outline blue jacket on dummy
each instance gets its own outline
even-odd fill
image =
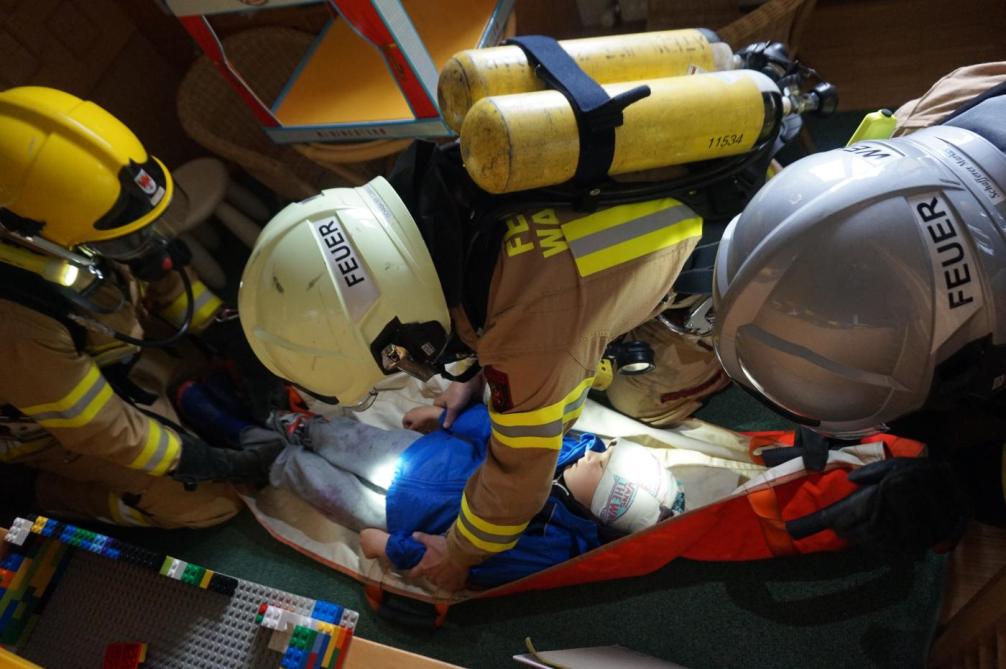
[[[459,514],[462,493],[469,477],[486,458],[490,433],[490,421],[485,404],[475,404],[458,416],[450,430],[441,428],[418,439],[399,458],[395,477],[387,492],[386,507],[389,538],[385,554],[398,569],[408,569],[418,564],[426,548],[410,536],[416,531],[432,534],[444,534]],[[512,581],[537,572],[590,550],[600,545],[596,522],[576,514],[557,498],[551,495],[513,548],[492,557],[471,569],[468,583],[487,587]],[[578,438],[570,435],[564,437],[557,465],[557,473],[583,456],[586,450],[603,451],[605,445],[593,434],[582,434]]]

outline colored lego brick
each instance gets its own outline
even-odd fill
[[[324,657],[331,640],[330,636],[326,634],[318,634],[307,661],[306,666],[310,669],[315,669],[319,668]]]
[[[147,650],[147,643],[113,643],[106,646],[102,669],[137,669],[146,660]]]
[[[169,556],[151,551],[138,547],[116,542],[116,547],[121,551],[120,558],[130,564],[153,570],[157,570],[162,569],[165,559],[174,559]]]
[[[341,605],[336,604],[322,600],[317,600],[314,608],[311,614],[311,617],[324,622],[333,623],[340,621],[344,610]]]
[[[318,632],[308,627],[297,625],[294,629],[289,642],[289,647],[298,648],[304,650],[309,650],[313,645]]]
[[[173,579],[180,580],[188,564],[184,561],[174,558],[167,572],[166,576]]]
[[[340,645],[335,638],[331,638],[324,653],[320,665],[325,669],[330,669],[338,659],[339,655]]]
[[[189,563],[187,563],[178,578],[182,581],[191,585],[199,585],[205,573],[205,568]]]
[[[260,609],[261,618],[260,624],[266,628],[281,631],[285,631],[289,625],[285,622],[283,613],[287,613],[283,609],[263,603]]]
[[[342,614],[339,624],[344,627],[350,630],[355,630],[359,617],[359,613],[353,610],[345,609]]]
[[[4,538],[6,542],[21,546],[25,543],[27,537],[31,534],[32,522],[21,518],[15,518],[7,532]]]
[[[281,660],[280,665],[283,669],[301,669],[304,665],[306,658],[306,653],[299,648],[289,647]]]
[[[197,585],[202,589],[207,589],[210,582],[215,572],[208,569],[204,569],[203,575],[201,579]]]
[[[159,573],[164,576],[167,576],[170,569],[175,561],[173,557],[169,556],[165,556],[164,560],[160,566]]]
[[[207,590],[223,594],[228,596],[232,596],[237,588],[238,582],[235,578],[214,572],[208,584]]]
[[[0,568],[12,571],[13,572],[17,572],[24,558],[23,554],[15,552],[10,552],[0,563]]]
[[[41,532],[42,537],[50,538],[61,531],[61,523],[51,519],[47,519]]]
[[[32,526],[32,532],[36,534],[40,534],[48,521],[48,518],[41,516],[37,516]]]

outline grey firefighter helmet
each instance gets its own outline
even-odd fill
[[[852,437],[883,429],[888,422],[923,407],[939,392],[995,388],[1003,384],[1003,349],[994,349],[1006,343],[1006,155],[981,136],[961,128],[938,125],[898,139],[865,142],[803,158],[774,177],[729,225],[720,243],[714,272],[715,346],[721,363],[731,377],[784,414],[829,435]]]

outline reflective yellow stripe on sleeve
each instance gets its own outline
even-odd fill
[[[587,276],[644,256],[702,234],[702,219],[688,207],[671,197],[644,202],[616,206],[563,224],[561,228],[581,276]]]
[[[67,395],[57,401],[25,407],[20,410],[35,420],[38,425],[48,428],[70,428],[79,427],[90,422],[105,405],[114,393],[98,368],[92,363],[89,370]]]
[[[491,428],[493,437],[501,443],[512,448],[542,448],[556,450],[561,448],[564,425],[578,418],[582,411],[594,378],[593,376],[585,379],[572,390],[560,401],[538,410],[516,413],[498,413],[490,409]]]
[[[103,367],[125,361],[140,351],[140,347],[114,340],[98,346],[87,346],[86,351],[98,367]]]
[[[191,327],[196,330],[203,329],[222,306],[222,301],[199,280],[193,280],[192,284],[193,296],[193,314]],[[183,322],[188,303],[187,294],[183,290],[171,303],[159,313],[174,326],[179,327]]]
[[[170,429],[161,425],[158,421],[147,418],[148,427],[146,439],[143,448],[133,461],[126,465],[131,468],[143,470],[155,476],[163,476],[176,461],[181,452],[181,443],[179,437]]]
[[[482,550],[493,553],[498,553],[514,547],[522,534],[527,527],[528,523],[517,525],[497,525],[480,518],[472,512],[468,504],[466,496],[463,494],[461,502],[461,510],[456,523],[459,532],[473,545]]]

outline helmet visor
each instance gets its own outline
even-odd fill
[[[142,257],[175,237],[178,225],[185,221],[188,211],[188,201],[184,192],[176,188],[170,203],[161,216],[151,223],[139,229],[119,237],[86,243],[81,246],[96,255],[113,260],[123,262]]]

